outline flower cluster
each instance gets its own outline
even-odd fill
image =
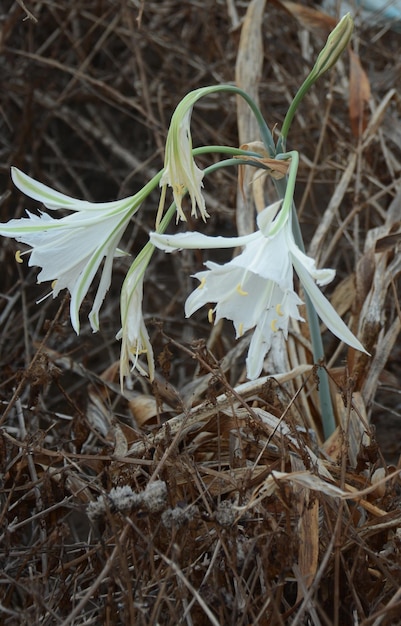
[[[150,240],[133,262],[124,282],[121,293],[121,329],[117,335],[122,341],[120,365],[121,383],[135,369],[152,380],[154,376],[153,350],[142,312],[144,276],[155,246],[167,252],[183,248],[243,248],[241,253],[223,265],[207,261],[205,270],[194,275],[200,284],[186,300],[185,311],[187,317],[209,303],[215,304],[207,315],[216,322],[224,317],[233,322],[237,338],[249,331],[253,331],[247,358],[247,375],[251,380],[259,376],[273,339],[281,334],[286,339],[288,335],[290,320],[303,320],[299,308],[302,302],[294,287],[294,270],[319,317],[338,338],[354,348],[363,351],[363,347],[341,319],[319,288],[333,280],[335,273],[333,269],[317,269],[315,262],[300,249],[294,238],[292,226],[292,202],[298,158],[297,153],[281,153],[275,147],[272,136],[255,103],[240,89],[230,84],[194,90],[181,101],[173,115],[167,139],[164,168],[134,196],[111,202],[96,203],[75,199],[52,189],[13,167],[11,174],[15,185],[28,196],[40,202],[52,212],[63,211],[63,217],[55,217],[43,212],[0,224],[0,235],[14,238],[30,247],[29,265],[39,266],[38,282],[50,281],[53,298],[65,287],[71,294],[70,315],[73,328],[79,334],[80,326],[79,312],[82,302],[99,270],[101,274],[89,319],[92,330],[98,330],[100,309],[111,282],[113,258],[124,253],[117,247],[132,217],[152,190],[159,184],[162,188],[159,210],[155,222],[155,232],[151,233]],[[186,219],[182,204],[183,195],[188,193],[191,203],[191,215],[205,220],[209,217],[202,192],[204,173],[194,161],[190,124],[193,107],[200,97],[221,91],[235,94],[244,98],[257,118],[267,157],[262,159],[259,154],[242,148],[231,153],[229,148],[220,146],[209,149],[238,156],[242,161],[229,160],[212,166],[208,170],[229,164],[255,164],[270,171],[268,165],[282,166],[280,178],[288,173],[288,181],[284,199],[265,208],[257,217],[257,231],[244,237],[211,237],[195,232],[172,235],[163,234],[174,212],[181,221]],[[333,65],[348,42],[352,31],[352,20],[344,18],[330,38],[311,74],[313,80]],[[167,187],[172,187],[174,202],[163,217]],[[294,112],[286,118],[283,145]],[[138,357],[146,355],[147,369]],[[22,253],[18,251],[16,257],[20,262]]]

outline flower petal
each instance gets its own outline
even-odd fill
[[[181,249],[202,249],[225,248],[232,248],[246,244],[260,238],[260,233],[256,232],[242,237],[234,237],[208,236],[198,232],[190,232],[180,233],[173,235],[150,232],[150,240],[153,245],[166,252],[172,252]]]
[[[364,353],[369,354],[343,321],[331,304],[316,285],[309,272],[295,256],[293,260],[295,270],[299,277],[305,290],[309,296],[320,318],[326,325],[329,330],[342,341],[348,345]]]
[[[191,215],[197,217],[197,206],[203,220],[209,217],[201,191],[204,173],[195,163],[192,153],[192,141],[190,129],[190,123],[192,111],[192,107],[181,103],[174,112],[171,122],[166,142],[165,169],[160,182],[161,186],[168,185],[173,188],[173,193],[176,204],[178,217],[185,221],[186,217],[182,209],[182,199],[187,190],[191,199],[192,207]]]
[[[308,272],[317,283],[317,284],[322,286],[328,284],[334,279],[335,275],[335,270],[328,268],[324,268],[320,269],[316,268],[316,264],[314,259],[310,257],[305,254],[298,248],[295,243],[289,244],[289,248],[291,253],[292,260],[297,259],[298,263],[302,265]]]
[[[131,197],[110,202],[101,202],[97,203],[76,199],[53,189],[29,176],[14,166],[11,169],[11,177],[16,187],[26,195],[31,198],[43,203],[47,208],[55,210],[62,208],[74,211],[89,211],[103,209],[112,209],[121,207],[122,203],[130,204]]]
[[[257,219],[257,224],[259,229],[265,237],[269,237],[269,231],[274,219],[278,212],[282,204],[282,200],[280,200],[268,206],[262,211],[258,214]]]
[[[115,338],[122,339],[120,363],[120,375],[121,387],[123,387],[124,378],[129,378],[131,372],[136,368],[143,375],[149,375],[150,380],[154,380],[154,355],[148,332],[143,317],[142,309],[144,273],[153,253],[154,248],[149,246],[142,258],[138,257],[132,265],[123,283],[120,303],[122,328]],[[139,355],[146,353],[148,365],[147,373],[138,361]]]
[[[264,336],[259,328],[256,327],[252,336],[246,360],[247,376],[249,380],[255,380],[261,374],[265,357],[271,346],[271,339]]]

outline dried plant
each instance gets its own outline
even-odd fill
[[[335,433],[326,441],[317,391],[318,367],[314,365],[307,325],[295,323],[290,327],[286,352],[273,350],[264,376],[247,382],[245,364],[250,339],[246,334],[236,342],[228,323],[210,326],[202,313],[182,323],[182,305],[193,287],[189,273],[212,257],[189,249],[177,256],[155,251],[144,294],[145,320],[156,361],[154,383],[138,374],[124,394],[119,381],[119,292],[131,261],[125,255],[117,259],[109,293],[103,304],[100,332],[93,335],[88,318],[97,283],[83,301],[80,336],[71,333],[68,298],[35,303],[47,294],[31,267],[15,263],[16,244],[10,240],[1,240],[1,395],[0,622],[6,624],[147,624],[397,625],[401,602],[401,521],[397,439],[398,401],[400,308],[398,303],[400,218],[400,89],[399,34],[382,25],[366,28],[358,21],[351,50],[306,95],[294,119],[289,140],[301,155],[295,195],[308,252],[321,267],[337,267],[337,280],[324,294],[372,356],[337,348],[338,341],[324,334],[336,424]],[[254,97],[272,128],[281,128],[291,100],[337,20],[319,9],[288,2],[144,1],[46,3],[28,0],[15,3],[2,15],[1,58],[1,223],[35,208],[13,188],[9,174],[12,165],[59,191],[95,202],[134,196],[163,165],[164,147],[171,115],[183,95],[204,85],[235,82]],[[274,186],[246,167],[237,188],[236,170],[218,170],[206,180],[203,191],[210,216],[202,231],[208,235],[246,235],[254,226],[253,201],[274,202]],[[221,144],[243,147],[256,139],[251,119],[234,98],[210,98],[193,108],[192,145]],[[156,188],[124,236],[124,249],[136,256],[148,239],[160,198]],[[211,260],[223,263],[231,258],[218,252]],[[209,166],[204,155],[197,155],[199,167]],[[198,229],[190,215],[187,227]]]

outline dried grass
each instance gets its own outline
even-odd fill
[[[118,293],[129,260],[120,260],[103,310],[101,332],[93,336],[82,314],[82,336],[74,336],[69,325],[67,300],[35,302],[47,292],[35,284],[36,271],[14,263],[15,243],[1,242],[2,273],[0,286],[1,404],[0,614],[2,624],[82,625],[95,624],[392,625],[400,623],[401,543],[400,487],[394,436],[385,429],[389,419],[399,420],[399,308],[400,98],[399,34],[357,28],[350,83],[348,56],[307,95],[292,130],[291,145],[302,153],[297,199],[306,240],[320,264],[338,268],[336,287],[326,293],[372,354],[372,359],[338,348],[336,339],[325,335],[329,371],[339,427],[329,441],[323,443],[315,377],[305,325],[293,328],[285,354],[275,352],[268,375],[253,383],[245,382],[244,359],[248,338],[235,343],[228,323],[210,329],[202,314],[182,324],[182,304],[192,285],[189,273],[202,266],[203,256],[190,252],[166,258],[159,254],[147,276],[145,309],[159,360],[155,386],[140,378],[123,398],[118,385]],[[253,2],[254,15],[263,15],[262,37],[255,41],[259,22],[244,14],[249,3],[205,1],[61,2],[17,1],[2,15],[1,176],[1,220],[21,214],[28,201],[12,189],[8,174],[11,163],[64,192],[90,199],[112,199],[134,192],[162,165],[164,143],[171,113],[183,94],[198,86],[236,80],[245,83],[252,65],[254,86],[270,126],[281,123],[287,107],[333,22],[290,2]],[[238,137],[235,99],[210,98],[196,106],[193,119],[194,144],[218,143],[233,145],[256,139],[245,135],[250,120],[241,117]],[[205,185],[212,216],[205,229],[211,234],[249,229],[249,217],[237,191],[236,171],[218,172]],[[123,244],[135,254],[146,240],[158,200],[156,193],[135,221]],[[245,18],[250,38],[239,28]]]

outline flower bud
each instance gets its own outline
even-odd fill
[[[349,42],[353,31],[354,23],[350,13],[347,13],[340,21],[330,34],[324,47],[318,57],[312,72],[315,80],[332,67],[333,67]]]

